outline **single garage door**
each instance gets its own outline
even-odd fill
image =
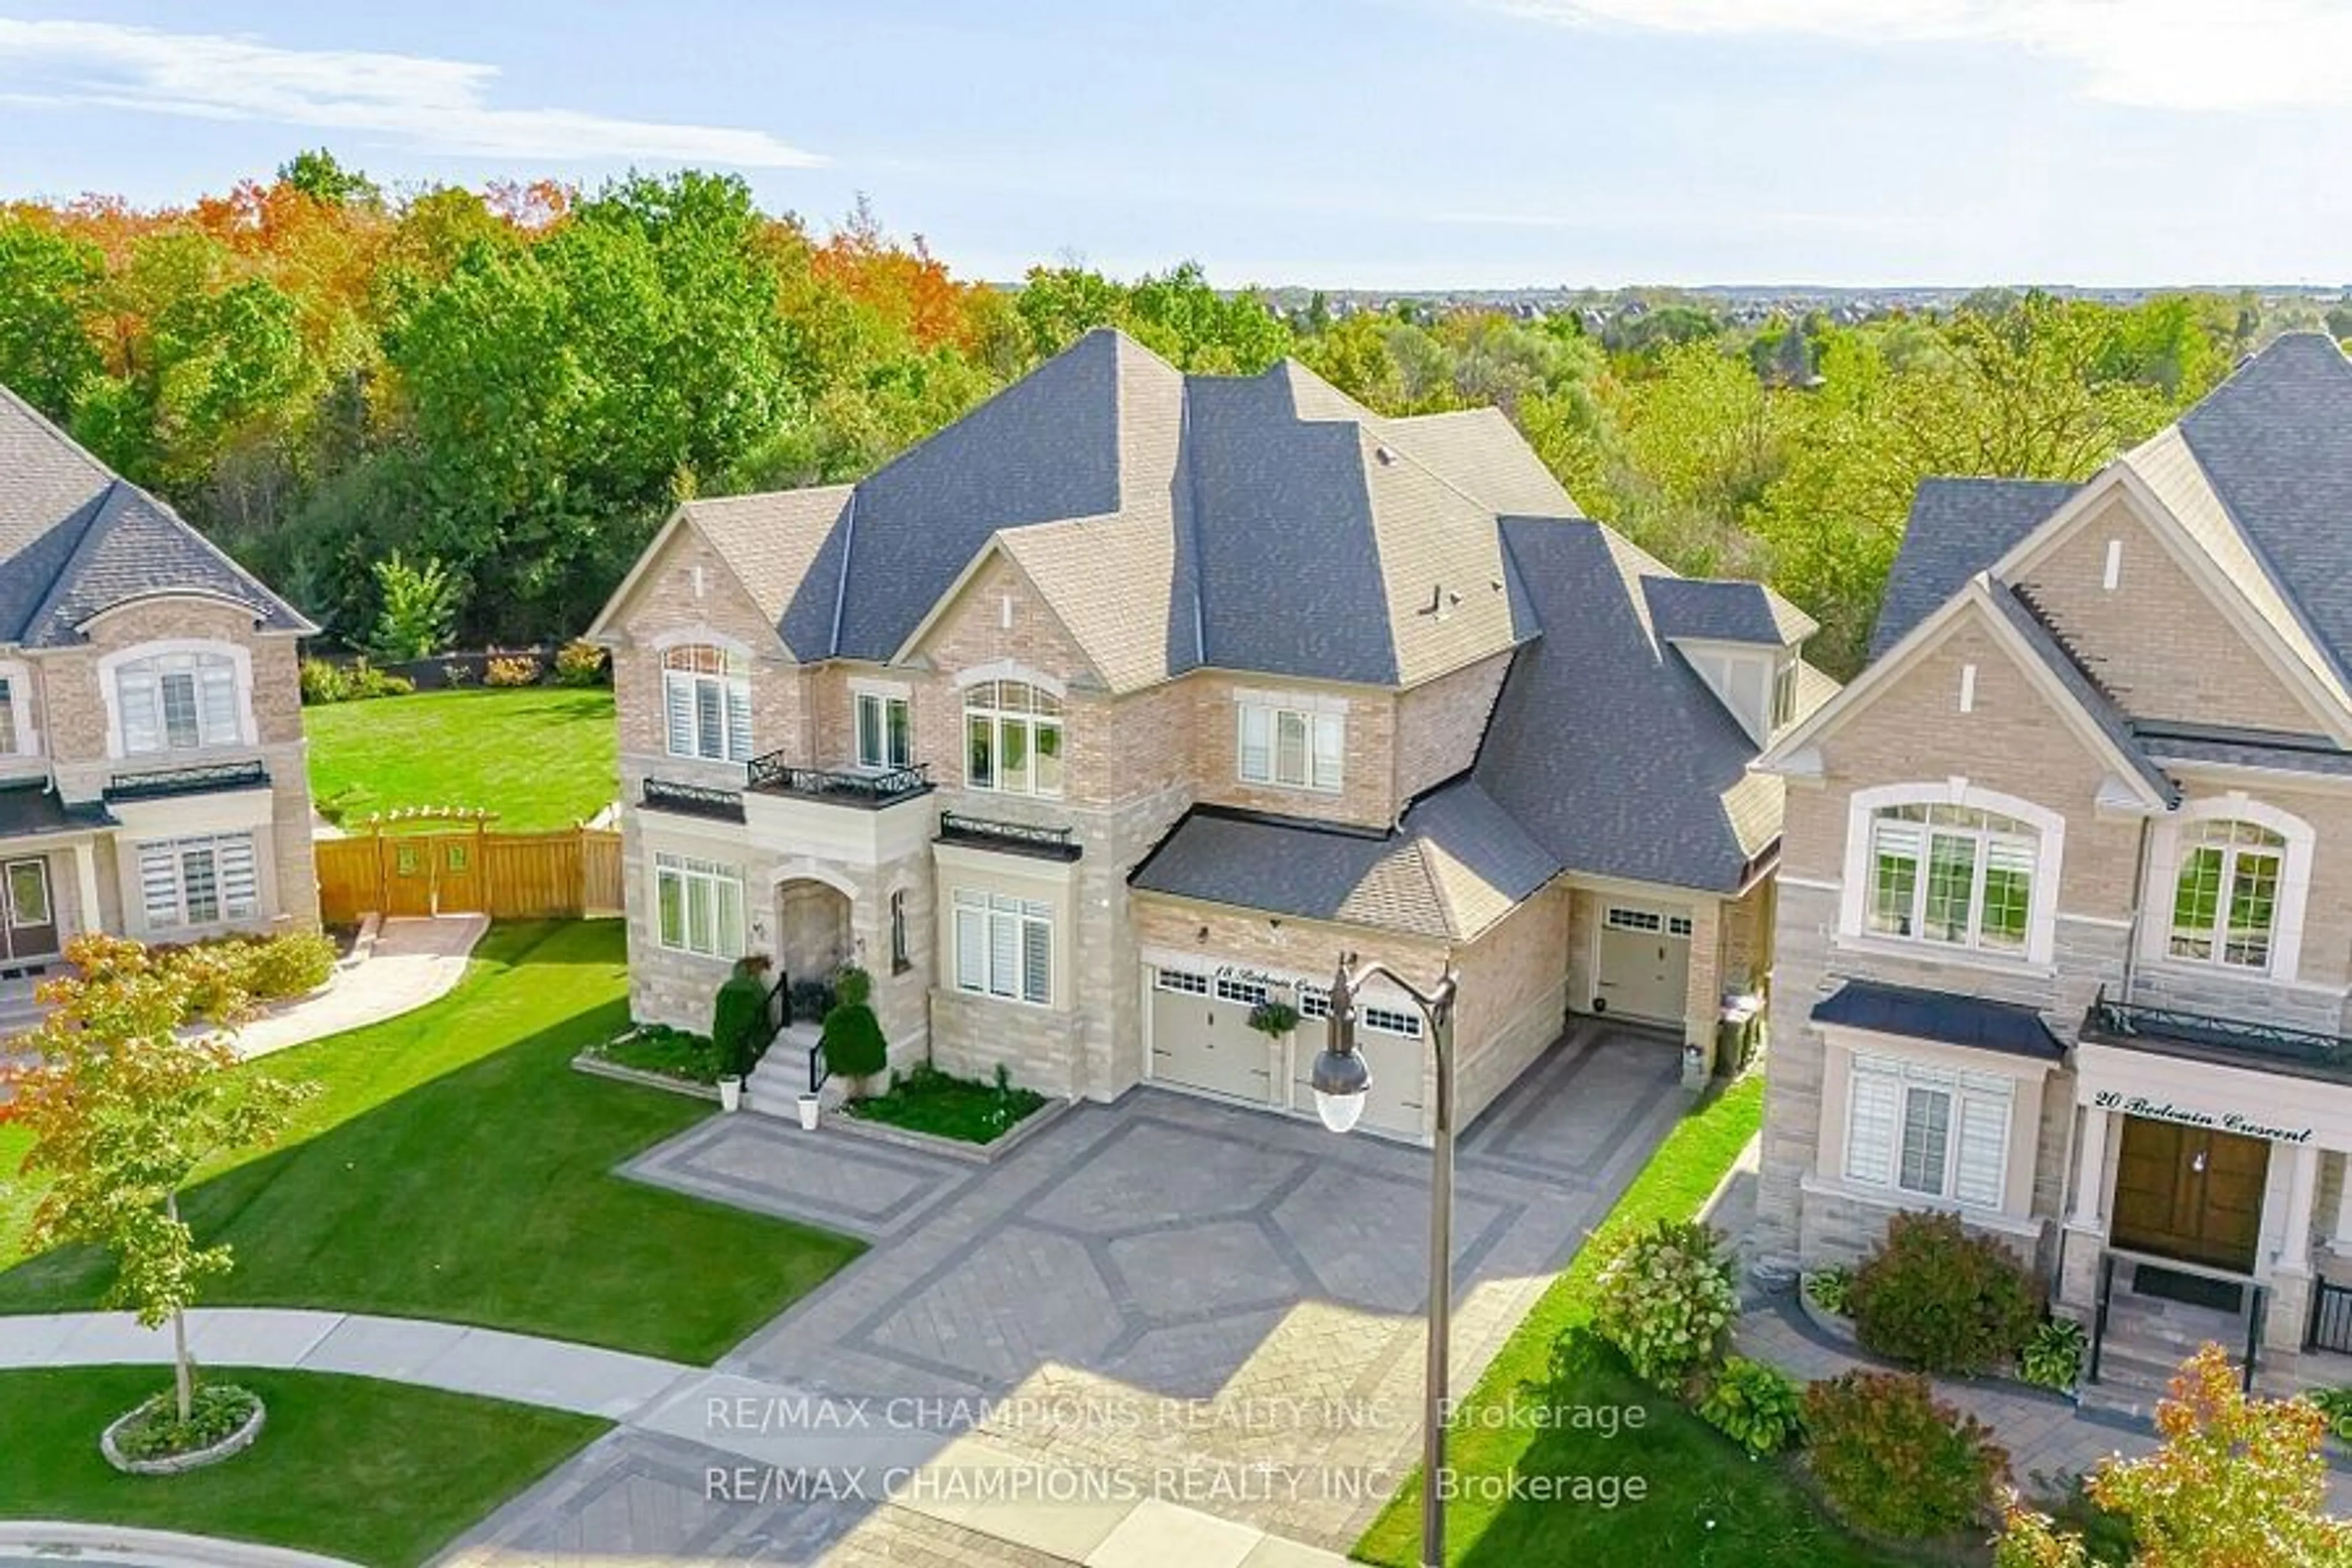
[[[1424,1133],[1425,1044],[1420,1035],[1424,1022],[1418,1013],[1360,1003],[1356,1044],[1372,1079],[1360,1126],[1415,1138]],[[1328,992],[1320,988],[1301,986],[1298,1003],[1301,1018],[1292,1043],[1291,1106],[1310,1116],[1316,1113],[1311,1080],[1314,1059],[1328,1045]]]
[[[1266,1037],[1247,1025],[1251,1008],[1265,996],[1263,986],[1177,970],[1159,970],[1154,974],[1150,997],[1152,1071],[1155,1080],[1175,1087],[1200,1089],[1264,1104],[1272,1100],[1274,1047]]]
[[[1645,905],[1605,904],[1598,944],[1596,1011],[1665,1023],[1680,1023],[1685,1012],[1692,928],[1690,916]]]

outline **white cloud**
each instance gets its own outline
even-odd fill
[[[2067,61],[2083,70],[2084,92],[2097,100],[2126,105],[2194,110],[2236,110],[2352,101],[2352,75],[2342,63],[2352,54],[2352,8],[2336,0],[1480,0],[1489,8],[1570,26],[1648,30],[1694,35],[1814,37],[1864,46],[1966,42],[2012,46]]]
[[[0,77],[18,100],[79,104],[195,118],[262,121],[380,136],[425,151],[507,159],[601,160],[698,163],[749,167],[803,167],[823,164],[826,159],[755,130],[634,121],[566,110],[501,108],[488,100],[499,71],[492,65],[424,56],[279,47],[247,37],[169,32],[115,24],[0,19]]]

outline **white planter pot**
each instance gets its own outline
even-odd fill
[[[814,1131],[818,1127],[821,1103],[818,1095],[811,1093],[803,1093],[797,1097],[797,1110],[799,1123],[803,1130]]]
[[[742,1080],[736,1077],[721,1077],[718,1082],[722,1110],[731,1112],[740,1109],[742,1090]]]

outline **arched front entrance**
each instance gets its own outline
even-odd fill
[[[829,883],[803,878],[784,880],[776,887],[777,963],[793,981],[824,978],[856,959],[851,901],[847,895]]]

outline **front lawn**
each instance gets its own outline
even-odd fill
[[[845,1110],[857,1119],[977,1144],[991,1143],[1046,1103],[1045,1097],[1032,1089],[956,1077],[926,1065],[897,1077],[887,1093],[851,1101]]]
[[[620,922],[500,923],[481,942],[467,977],[447,997],[396,1019],[266,1058],[249,1069],[321,1081],[286,1143],[205,1181],[184,1206],[200,1239],[233,1245],[236,1269],[205,1292],[206,1305],[301,1306],[459,1321],[700,1363],[710,1361],[857,1255],[858,1242],[615,1177],[614,1164],[711,1113],[697,1100],[572,1071],[567,1064],[586,1045],[614,1037],[627,1023]],[[110,1275],[104,1257],[76,1249],[35,1258],[0,1274],[0,1313],[93,1308]],[[25,1135],[0,1128],[0,1182],[13,1180]],[[0,1264],[21,1255],[21,1228],[0,1233]]]
[[[1580,1356],[1572,1378],[1543,1393],[1555,1342],[1587,1321],[1593,1270],[1588,1247],[1549,1289],[1493,1361],[1465,1405],[1450,1438],[1449,1463],[1465,1481],[1447,1509],[1449,1563],[1485,1568],[1578,1568],[1590,1563],[1670,1563],[1685,1568],[1890,1568],[1902,1562],[1862,1544],[1823,1516],[1780,1461],[1755,1461],[1687,1410],[1641,1384],[1612,1351]],[[1603,1223],[1614,1225],[1695,1215],[1759,1126],[1763,1084],[1751,1076],[1678,1124]],[[1379,1517],[1354,1553],[1362,1561],[1402,1568],[1419,1563],[1421,1477],[1416,1477]],[[1569,1501],[1508,1496],[1503,1483],[1514,1478],[1543,1478]],[[1633,1501],[1630,1484],[1638,1478],[1646,1494]]]
[[[0,1518],[90,1522],[166,1530],[320,1552],[383,1568],[412,1568],[610,1427],[601,1419],[357,1377],[278,1371],[207,1369],[208,1375],[254,1390],[267,1404],[268,1426],[252,1450],[219,1465],[173,1477],[131,1477],[115,1471],[99,1453],[97,1436],[110,1421],[171,1381],[168,1367],[103,1366],[0,1372],[0,1409],[7,1413],[5,1462],[0,1464]]]
[[[497,829],[517,831],[564,827],[593,816],[618,794],[614,694],[608,689],[545,687],[447,690],[309,707],[304,711],[313,800],[329,819],[355,826],[373,813],[406,807],[453,806],[494,810]]]

